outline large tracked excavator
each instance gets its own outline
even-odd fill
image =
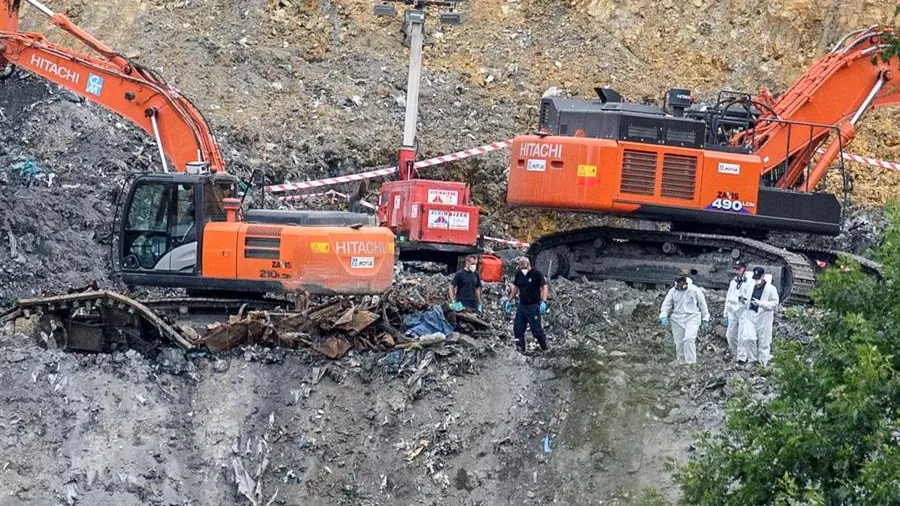
[[[279,293],[304,291],[316,294],[351,294],[380,293],[391,286],[395,261],[393,233],[387,228],[374,226],[372,218],[364,214],[250,210],[242,212],[237,177],[225,173],[224,160],[205,118],[191,102],[152,71],[111,48],[37,0],[0,0],[0,69],[12,64],[46,79],[133,122],[158,142],[162,172],[135,175],[125,191],[116,216],[114,259],[126,284],[185,288],[195,293]],[[19,31],[19,8],[26,3],[49,18],[50,22],[94,51],[96,56],[54,43],[40,33]]]
[[[546,97],[541,101],[538,134],[517,136],[512,144],[507,200],[512,205],[610,214],[672,223],[669,231],[608,227],[595,227],[554,233],[535,240],[528,253],[549,276],[616,279],[639,284],[669,284],[677,272],[688,272],[701,286],[727,288],[730,266],[737,258],[768,269],[783,299],[804,300],[813,286],[815,270],[836,257],[836,251],[788,250],[764,242],[769,231],[838,235],[842,221],[842,204],[834,194],[816,191],[829,169],[843,172],[843,148],[854,136],[858,123],[871,108],[900,105],[899,58],[882,59],[886,28],[872,27],[847,34],[777,99],[764,87],[757,96],[722,91],[714,104],[696,105],[688,89],[668,90],[663,108],[626,102],[614,89],[597,88],[597,101]],[[856,256],[864,269],[877,271],[878,264]]]

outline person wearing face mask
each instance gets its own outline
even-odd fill
[[[705,296],[700,288],[689,282],[685,275],[680,275],[676,277],[676,284],[668,292],[662,304],[659,316],[660,325],[669,326],[669,319],[671,314],[671,331],[675,343],[677,364],[696,364],[696,340],[698,331],[708,325],[710,318]]]
[[[738,348],[740,336],[740,326],[741,316],[751,298],[754,285],[749,279],[746,273],[746,263],[742,261],[736,261],[734,265],[734,276],[730,282],[726,296],[724,312],[724,324],[726,328],[726,337],[730,353],[732,357],[736,357]]]
[[[504,310],[508,313],[512,312],[512,302],[518,296],[519,300],[517,305],[513,329],[517,344],[517,350],[521,353],[525,354],[525,333],[526,327],[530,327],[532,333],[537,340],[542,351],[547,351],[549,348],[546,337],[541,325],[541,317],[548,309],[547,302],[549,286],[545,276],[539,271],[531,267],[530,260],[526,257],[519,257],[516,262],[519,269],[516,275],[507,299],[504,304]]]
[[[482,292],[480,275],[477,271],[478,259],[475,255],[470,255],[465,260],[465,264],[463,269],[455,274],[448,289],[448,295],[451,302],[451,308],[455,311],[463,311],[465,308],[482,313]]]
[[[774,320],[774,312],[780,301],[776,288],[770,283],[766,281],[764,267],[754,267],[752,277],[754,284],[752,293],[741,316],[740,333],[740,343],[737,359],[741,363],[757,360],[766,367],[771,357],[772,332]]]

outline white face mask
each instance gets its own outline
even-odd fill
[[[477,265],[475,264],[473,264],[468,267],[468,270],[472,272],[476,272],[477,268]]]
[[[529,270],[530,269],[521,269],[521,273],[524,275],[528,275],[527,274]]]

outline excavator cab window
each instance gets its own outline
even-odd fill
[[[123,267],[130,270],[192,271],[197,262],[197,243],[199,235],[197,209],[198,199],[196,190],[199,184],[193,182],[181,183],[151,179],[137,182],[127,204],[122,247]]]

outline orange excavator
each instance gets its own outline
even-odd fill
[[[316,294],[361,294],[382,292],[391,286],[395,261],[394,235],[388,228],[376,227],[369,216],[353,213],[259,210],[242,211],[238,193],[239,179],[226,173],[223,157],[204,117],[194,105],[151,70],[113,50],[69,20],[36,0],[0,0],[0,68],[12,64],[40,76],[133,122],[157,140],[163,171],[133,176],[117,211],[115,261],[126,284],[185,288],[194,292],[282,293],[304,291]],[[90,55],[53,43],[40,33],[19,31],[19,9],[25,2],[49,18],[51,23],[68,33],[98,54]]]
[[[610,214],[672,223],[669,231],[613,227],[593,227],[550,234],[534,241],[528,253],[548,275],[620,280],[641,284],[669,284],[676,272],[688,272],[701,286],[726,288],[731,264],[738,259],[766,267],[784,298],[805,299],[813,285],[815,271],[836,258],[837,252],[779,248],[764,242],[770,231],[838,235],[844,214],[837,196],[816,190],[829,168],[840,170],[847,190],[842,148],[854,137],[856,125],[871,108],[900,105],[900,70],[896,56],[884,61],[883,50],[888,29],[875,26],[847,34],[777,99],[764,87],[757,96],[722,91],[714,104],[696,105],[689,89],[668,90],[663,108],[626,102],[614,89],[598,88],[596,102],[548,96],[541,101],[538,134],[516,136],[512,145],[507,199],[512,205]],[[857,257],[864,268],[877,270],[878,264]]]

